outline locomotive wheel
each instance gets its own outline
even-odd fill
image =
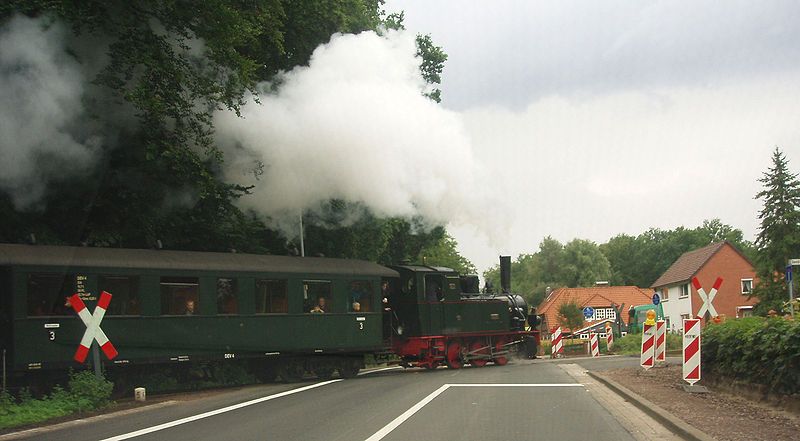
[[[463,365],[461,357],[461,351],[462,347],[460,343],[454,340],[449,343],[447,347],[446,356],[446,362],[448,367],[452,369],[460,369]]]
[[[435,362],[430,362],[432,363],[420,365],[423,367],[428,370],[434,370],[438,368],[439,364]]]
[[[507,351],[508,350],[505,346],[506,342],[506,338],[501,338],[496,341],[495,346],[495,352]],[[503,355],[504,356],[498,356],[494,357],[494,361],[496,365],[501,366],[505,365],[509,362],[507,356]]]
[[[482,357],[480,358],[473,358],[470,362],[472,366],[478,367],[482,367],[486,365],[489,360],[489,349],[484,342],[478,340],[474,340],[469,346],[469,351],[472,357]]]

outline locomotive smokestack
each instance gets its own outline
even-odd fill
[[[511,256],[500,256],[500,273],[501,289],[502,293],[511,293]]]

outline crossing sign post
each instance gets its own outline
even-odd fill
[[[789,307],[791,316],[794,317],[794,309],[793,286],[793,282],[792,278],[793,266],[800,266],[800,259],[790,259],[789,263],[786,268],[786,280],[788,284],[789,296]]]

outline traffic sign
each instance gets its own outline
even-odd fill
[[[112,297],[108,292],[103,291],[93,313],[90,313],[81,299],[78,294],[73,295],[69,300],[72,307],[78,315],[87,328],[85,331],[74,357],[76,362],[83,363],[87,357],[91,344],[96,340],[109,360],[112,360],[119,354],[100,326]]]
[[[718,290],[723,282],[722,278],[718,277],[715,282],[710,292],[707,294],[696,277],[693,277],[692,283],[696,290],[702,302],[703,302],[700,309],[697,314],[697,316],[702,318],[707,311],[712,318],[718,316],[718,313],[712,303],[716,295]]]
[[[659,304],[661,300],[659,295],[658,293],[654,293],[652,297],[652,302],[654,305],[658,305]]]
[[[586,319],[587,319],[593,316],[594,314],[594,309],[591,307],[586,307],[583,309],[583,313]]]
[[[800,266],[800,259],[790,259],[789,261],[789,265],[794,266]]]

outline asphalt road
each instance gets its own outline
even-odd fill
[[[452,370],[442,368],[432,371],[395,369],[375,372],[344,381],[262,385],[218,393],[101,420],[94,420],[53,431],[35,433],[24,439],[69,440],[153,440],[192,441],[226,439],[245,440],[296,440],[391,441],[415,439],[465,440],[536,439],[576,440],[581,439],[622,441],[634,439],[607,410],[555,362],[546,360],[515,361],[508,365]],[[578,361],[585,369],[596,370],[636,365],[639,359],[625,357]],[[241,406],[229,410],[227,406]]]

